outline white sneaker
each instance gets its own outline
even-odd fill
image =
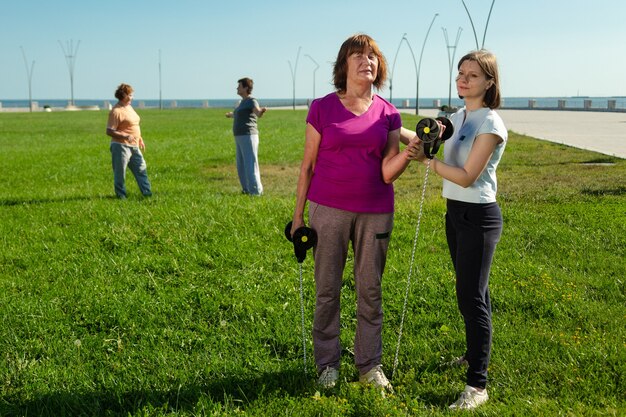
[[[359,382],[363,384],[371,384],[377,387],[383,388],[383,389],[388,391],[393,392],[393,388],[391,384],[386,377],[382,369],[382,365],[377,365],[371,369],[367,373],[359,377]]]
[[[318,379],[318,384],[325,389],[329,389],[335,387],[339,376],[339,373],[337,369],[330,367],[328,367],[323,370]]]
[[[485,389],[481,391],[473,387],[466,385],[465,389],[460,395],[458,400],[454,403],[449,406],[450,409],[459,410],[467,410],[476,408],[487,401],[489,397],[488,398],[487,390]]]

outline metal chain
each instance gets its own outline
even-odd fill
[[[426,168],[424,180],[422,188],[421,201],[419,207],[418,221],[417,222],[410,261],[409,273],[408,274],[401,320],[397,344],[391,376],[393,378],[397,367],[401,340],[403,332],[403,328],[406,312],[409,293],[410,283],[412,273],[417,242],[419,234],[425,196],[426,187],[428,179],[431,160],[429,158]]]
[[[303,353],[303,359],[304,373],[306,376],[307,360],[306,344],[305,329],[305,316],[304,301],[303,288],[302,267],[302,263],[299,263],[299,282],[300,288],[299,290],[300,294],[301,322],[302,333]]]

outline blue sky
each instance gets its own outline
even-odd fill
[[[320,66],[315,75],[315,96],[331,91],[332,63],[342,42],[353,33],[364,32],[377,40],[391,67],[398,51],[393,77],[393,98],[415,97],[416,83],[415,66],[406,42],[398,49],[405,32],[417,61],[432,17],[438,13],[426,44],[420,70],[420,98],[448,96],[449,72],[448,51],[442,29],[447,28],[450,44],[454,43],[458,28],[462,28],[454,63],[466,52],[476,47],[473,30],[461,0],[420,1],[416,0],[380,1],[317,0],[313,1],[281,0],[252,1],[176,0],[95,1],[85,0],[2,0],[0,18],[0,99],[28,99],[28,84],[21,46],[30,62],[35,61],[32,82],[33,99],[64,99],[70,96],[69,74],[60,44],[72,40],[79,45],[75,63],[74,82],[75,99],[112,99],[114,89],[122,81],[135,86],[137,99],[153,99],[159,96],[159,50],[161,51],[162,93],[164,99],[204,99],[235,98],[236,79],[247,75],[255,80],[254,95],[260,98],[291,98],[292,79],[288,61],[295,65],[297,52],[301,48],[296,75],[296,96],[303,99],[313,96],[314,59]],[[600,96],[626,96],[626,48],[622,45],[626,39],[626,2],[619,0],[590,2],[586,0],[496,0],[484,44],[499,57],[503,95],[507,97],[539,97],[579,95]],[[466,0],[481,44],[491,0]],[[386,88],[379,93],[388,99],[390,91]]]

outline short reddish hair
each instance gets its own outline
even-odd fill
[[[366,34],[355,34],[347,39],[340,48],[334,65],[333,76],[333,80],[336,90],[342,93],[346,91],[347,85],[347,75],[348,65],[347,63],[348,57],[355,53],[363,52],[369,46],[378,59],[378,70],[373,84],[378,89],[382,89],[387,77],[387,63],[375,40]]]
[[[133,88],[129,85],[124,83],[121,83],[117,88],[115,92],[115,97],[119,100],[121,101],[134,92]]]

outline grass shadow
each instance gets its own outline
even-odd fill
[[[113,195],[102,195],[88,196],[83,196],[57,197],[51,198],[35,198],[31,199],[25,198],[14,198],[0,199],[0,206],[8,206],[33,205],[61,203],[77,201],[102,200],[114,200],[118,198]]]
[[[126,392],[109,391],[80,393],[68,392],[55,392],[25,401],[4,397],[0,402],[0,415],[75,416],[106,415],[133,415],[144,409],[156,409],[169,412],[193,412],[201,399],[207,397],[212,404],[220,404],[226,408],[234,403],[244,408],[268,394],[279,393],[297,397],[309,392],[312,379],[301,371],[291,370],[274,373],[265,373],[257,376],[243,377],[226,377],[209,384],[193,384],[166,391],[134,390]]]
[[[599,157],[591,159],[581,162],[581,164],[614,164],[618,162],[618,158],[610,157],[606,156],[608,157]]]
[[[42,198],[35,198],[31,199],[25,198],[14,198],[0,199],[0,207],[8,207],[26,205],[39,205],[86,201],[113,200],[123,201],[116,196],[112,194],[88,195]],[[136,200],[138,201],[147,200],[147,198],[138,193],[138,194],[129,195],[128,200]],[[159,195],[168,194],[165,192],[159,192]]]
[[[596,197],[601,196],[620,196],[626,194],[626,186],[616,186],[618,187],[610,188],[592,189],[586,188],[580,191],[582,194]]]

